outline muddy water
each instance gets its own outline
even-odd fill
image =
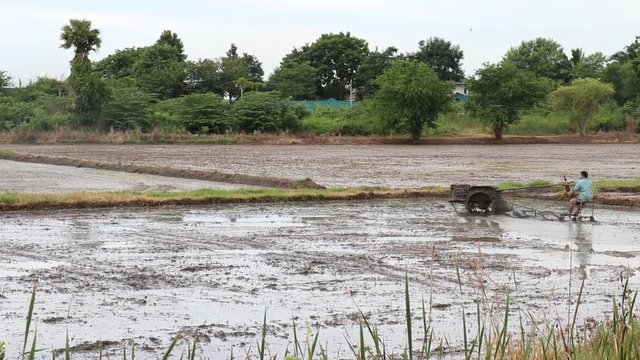
[[[586,169],[597,179],[613,179],[638,178],[640,174],[640,144],[591,144],[543,145],[430,145],[412,146],[390,145],[264,145],[91,145],[3,145],[1,147],[23,153],[140,165],[165,166],[186,169],[211,170],[216,169],[223,172],[296,179],[310,177],[318,183],[327,186],[361,186],[366,185],[396,187],[418,187],[428,185],[447,185],[460,182],[482,184],[492,184],[507,180],[526,182],[532,179],[543,179],[556,182],[562,180],[562,175],[577,176],[581,170]]]
[[[235,354],[242,354],[250,345],[254,352],[265,308],[269,325],[268,345],[272,351],[282,355],[291,337],[294,318],[302,335],[307,327],[320,330],[320,339],[337,358],[351,357],[343,335],[356,336],[358,306],[378,326],[389,348],[399,350],[405,342],[403,283],[405,270],[411,274],[412,306],[416,309],[414,323],[420,324],[420,298],[432,299],[431,316],[436,338],[446,337],[451,345],[446,351],[453,357],[460,348],[462,306],[473,320],[477,301],[501,318],[502,299],[509,293],[513,319],[518,319],[520,311],[528,311],[540,320],[565,319],[569,310],[567,299],[576,297],[581,276],[587,276],[579,318],[607,319],[611,311],[611,296],[620,292],[620,277],[630,276],[632,290],[640,287],[637,271],[640,266],[640,213],[608,209],[596,210],[597,223],[559,222],[498,216],[485,218],[457,216],[447,203],[418,200],[354,203],[290,204],[255,206],[168,207],[146,210],[107,210],[1,215],[0,252],[0,339],[7,341],[12,358],[21,346],[32,280],[38,278],[38,300],[35,307],[40,347],[63,347],[66,329],[72,337],[72,345],[100,340],[134,339],[141,353],[153,357],[167,347],[170,339],[177,334],[199,334],[202,350],[210,359],[227,356],[233,346]],[[457,284],[456,266],[461,270],[462,295]],[[120,354],[121,344],[110,350]],[[555,204],[535,203],[540,207],[549,207]]]

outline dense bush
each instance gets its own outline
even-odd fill
[[[224,102],[220,96],[212,93],[204,94],[193,94],[174,99],[165,100],[157,104],[155,108],[156,111],[154,115],[156,123],[162,128],[170,128],[176,125],[192,133],[211,134],[220,134],[225,132],[230,129],[228,114],[228,105]]]
[[[60,113],[49,114],[42,109],[37,109],[34,116],[28,124],[24,124],[22,127],[30,130],[45,131],[53,131],[53,130],[69,126],[71,122],[71,118],[70,114],[66,114]]]
[[[302,122],[302,132],[323,136],[365,136],[377,134],[382,134],[386,132],[384,126],[372,112],[368,102],[355,104],[352,108],[317,108],[307,117]]]
[[[601,108],[600,111],[593,115],[589,123],[587,124],[589,131],[596,132],[600,132],[619,131],[624,130],[626,126],[624,109],[612,103]]]
[[[35,108],[32,103],[22,102],[16,100],[10,97],[0,97],[0,130],[8,130],[29,123],[35,116]]]
[[[67,84],[64,83],[55,79],[44,77],[39,77],[35,82],[21,88],[18,88],[13,95],[13,97],[22,102],[32,102],[36,101],[43,96],[50,96],[67,95],[68,91]]]
[[[112,94],[108,103],[104,106],[103,111],[102,128],[106,129],[125,130],[140,129],[143,131],[150,131],[153,127],[151,106],[154,101],[153,97],[134,87],[127,87],[123,88],[116,88],[112,90]]]
[[[242,98],[235,103],[231,112],[236,129],[242,132],[249,133],[261,132],[264,133],[270,133],[282,131],[293,132],[298,131],[300,127],[300,120],[304,114],[303,107],[294,105],[290,100],[281,98],[277,92],[250,92],[245,94]]]
[[[567,116],[560,115],[537,109],[523,114],[519,122],[508,127],[506,131],[508,134],[517,135],[553,135],[570,134],[574,132],[574,127]]]

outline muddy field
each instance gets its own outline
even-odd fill
[[[254,186],[175,178],[159,176],[82,168],[29,163],[0,160],[0,191],[56,193],[87,191],[117,191],[124,190],[147,191],[182,191],[206,188],[226,189],[257,188]]]
[[[576,177],[580,170],[586,169],[597,179],[620,179],[640,177],[640,144],[584,144],[546,145],[422,145],[418,146],[402,145],[265,145],[261,146],[251,145],[60,145],[2,145],[0,148],[24,153],[128,164],[163,166],[187,169],[217,170],[221,172],[298,179],[309,177],[324,186],[358,186],[365,185],[397,187],[418,187],[428,185],[447,185],[460,182],[491,184],[507,180],[526,182],[532,179],[544,179],[555,182],[562,180],[562,176]]]
[[[403,278],[406,270],[411,274],[412,305],[419,310],[421,298],[433,297],[431,315],[436,338],[446,337],[451,342],[445,352],[453,357],[460,349],[462,305],[469,319],[475,319],[476,301],[494,309],[496,316],[502,316],[500,305],[509,292],[514,323],[525,310],[541,320],[566,319],[569,298],[576,299],[580,277],[587,276],[579,318],[609,318],[613,294],[620,294],[620,277],[630,276],[632,290],[640,287],[640,213],[602,208],[596,210],[597,223],[559,222],[504,216],[480,217],[457,216],[447,203],[418,200],[347,203],[172,207],[143,210],[113,210],[36,213],[6,213],[1,215],[0,250],[0,339],[7,341],[12,357],[22,345],[25,319],[33,279],[38,279],[38,299],[36,305],[39,347],[63,347],[67,328],[74,345],[104,340],[113,341],[112,353],[121,353],[123,339],[136,340],[140,353],[155,358],[176,334],[199,335],[202,352],[209,358],[226,358],[233,346],[235,354],[243,354],[250,345],[254,352],[265,308],[269,325],[268,348],[282,356],[291,338],[293,318],[304,335],[307,327],[320,330],[320,342],[339,358],[352,358],[343,334],[356,335],[358,306],[379,327],[389,348],[399,350],[404,344]],[[463,293],[458,290],[455,268],[460,267]],[[526,205],[545,208],[557,206],[551,203],[530,203]]]

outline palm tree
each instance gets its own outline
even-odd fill
[[[62,27],[62,31],[60,38],[62,42],[61,47],[67,49],[74,47],[75,49],[75,60],[83,61],[88,59],[88,55],[90,51],[95,51],[100,48],[101,42],[99,30],[91,28],[91,21],[85,20],[71,19],[69,24]]]

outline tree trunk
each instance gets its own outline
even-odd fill
[[[579,128],[580,136],[583,137],[584,137],[586,133],[586,129],[587,125],[586,121],[584,122],[579,123]]]
[[[503,127],[501,126],[495,126],[494,129],[494,135],[496,140],[502,140],[503,131]]]
[[[409,119],[410,127],[411,139],[414,144],[418,144],[421,135],[423,130],[423,126],[420,120],[414,119],[410,120]]]

